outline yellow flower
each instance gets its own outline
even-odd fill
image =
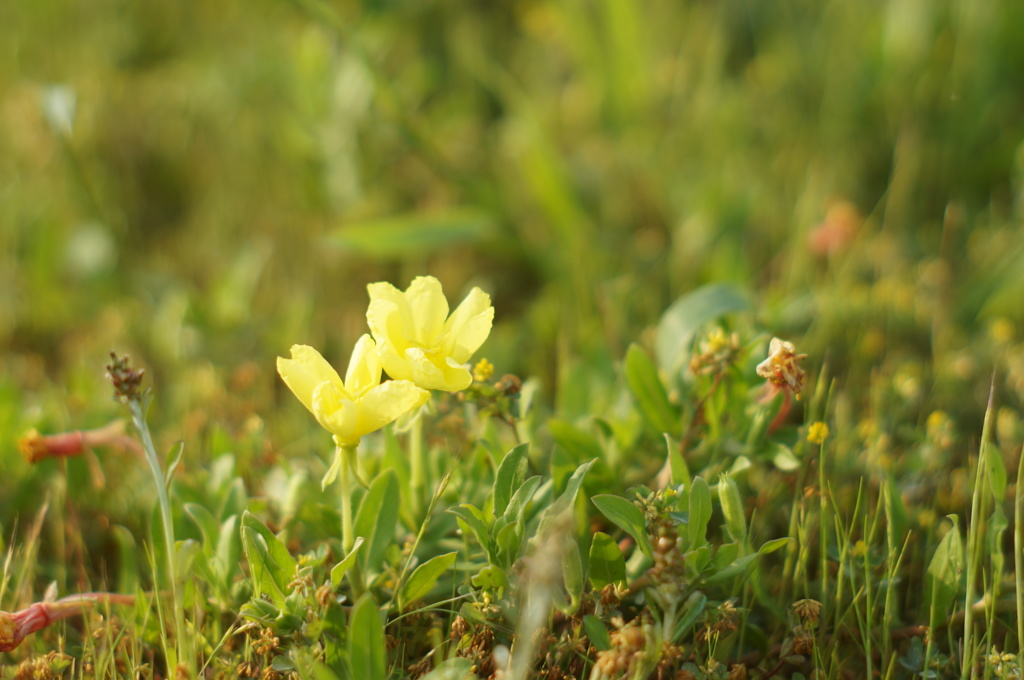
[[[331,433],[339,446],[357,444],[362,436],[378,430],[407,412],[424,404],[430,398],[428,392],[405,380],[392,380],[381,383],[381,364],[373,341],[369,335],[363,335],[355,345],[344,382],[335,370],[314,348],[298,344],[291,348],[291,359],[278,357],[277,366],[279,374],[298,399],[311,411],[321,425]]]
[[[481,358],[474,367],[472,374],[475,381],[484,382],[490,378],[493,374],[495,369],[494,365],[487,358]]]
[[[394,379],[412,381],[421,388],[447,391],[458,391],[468,388],[474,378],[465,363],[487,338],[491,328],[494,311],[488,295],[475,287],[449,317],[448,304],[439,281],[430,275],[415,278],[405,293],[385,281],[368,285],[371,301],[367,313],[368,324],[378,344],[377,350],[384,369]]]
[[[821,444],[827,439],[830,434],[830,431],[827,424],[820,421],[818,421],[811,424],[808,429],[807,438],[808,441],[815,444]]]

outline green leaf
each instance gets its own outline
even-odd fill
[[[604,458],[604,452],[596,438],[564,420],[551,419],[547,424],[555,442],[568,452],[576,462],[598,458]]]
[[[558,517],[572,508],[585,476],[595,461],[591,460],[579,466],[570,478],[563,493],[545,510],[540,519],[536,536],[544,536],[552,524],[556,521]]]
[[[493,510],[495,517],[504,514],[514,493],[519,489],[526,475],[528,464],[528,455],[529,443],[523,443],[511,449],[503,458],[497,470],[493,488]]]
[[[366,537],[368,547],[363,551],[362,564],[367,569],[375,569],[380,566],[386,549],[393,541],[399,512],[400,502],[397,478],[393,470],[385,470],[374,479],[363,498],[353,524],[355,535]]]
[[[468,530],[476,539],[478,544],[485,552],[489,561],[493,561],[494,548],[488,527],[478,516],[480,511],[470,504],[464,504],[457,507],[451,507],[446,510],[458,518],[460,526],[464,533]]]
[[[708,599],[706,595],[700,591],[696,591],[689,596],[683,606],[682,614],[679,619],[674,630],[673,644],[677,643],[696,622],[704,612],[707,604]]]
[[[538,475],[529,479],[516,489],[504,512],[505,517],[517,523],[522,523],[526,508],[528,504],[536,492],[542,481],[541,477]]]
[[[688,534],[691,549],[698,548],[706,542],[706,530],[712,511],[712,502],[710,490],[705,480],[700,477],[695,477],[690,488]]]
[[[718,488],[719,498],[726,524],[726,530],[732,540],[741,543],[746,539],[746,520],[741,496],[737,484],[730,476],[724,475],[719,480]]]
[[[610,536],[602,532],[596,532],[592,539],[589,555],[589,577],[594,590],[599,591],[609,584],[618,583],[624,583],[626,576],[624,556],[616,543]]]
[[[669,434],[665,432],[664,436],[666,444],[667,455],[667,459],[670,469],[670,480],[672,485],[676,487],[682,485],[685,491],[689,492],[692,477],[686,462],[678,446]]]
[[[717,571],[723,569],[734,561],[738,557],[740,547],[738,543],[728,543],[720,546],[715,553],[710,562],[709,569],[713,571]]]
[[[253,514],[247,511],[243,514],[241,531],[243,548],[248,562],[255,586],[259,591],[267,594],[277,606],[282,607],[291,582],[296,573],[296,563],[283,543]]]
[[[176,470],[180,463],[184,449],[184,442],[179,440],[171,449],[168,453],[165,474],[165,487],[169,489],[174,477]]]
[[[210,511],[204,506],[193,503],[185,503],[184,508],[185,512],[195,523],[198,527],[202,536],[204,549],[208,554],[212,554],[217,546],[217,539],[220,530],[219,523]]]
[[[678,414],[669,401],[668,396],[660,379],[654,363],[638,345],[632,343],[627,351],[624,369],[627,384],[640,412],[649,423],[660,433],[678,434],[681,427]]]
[[[498,567],[491,565],[481,569],[475,576],[471,577],[471,582],[475,587],[491,590],[502,589],[508,587],[508,580],[504,571]]]
[[[583,627],[585,632],[591,643],[600,651],[606,651],[612,649],[612,644],[610,639],[610,635],[604,623],[599,617],[592,615],[586,615],[583,619]]]
[[[352,548],[346,556],[332,568],[330,574],[332,586],[336,589],[341,586],[345,573],[354,565],[362,547],[365,543],[365,539],[361,536],[355,539]]]
[[[399,259],[411,254],[419,256],[461,245],[477,243],[492,238],[496,232],[493,219],[481,210],[463,207],[432,214],[414,213],[394,216],[376,220],[349,224],[333,232],[330,237],[330,241],[346,250],[377,259]]]
[[[795,456],[793,452],[789,447],[782,444],[774,444],[773,464],[781,471],[786,472],[790,472],[798,470],[801,464],[800,460]]]
[[[678,375],[680,371],[689,361],[693,336],[704,324],[729,313],[748,309],[750,304],[746,296],[737,288],[728,284],[711,284],[700,288],[676,300],[663,314],[658,325],[655,347],[658,367],[666,375]]]
[[[403,589],[403,594],[401,601],[406,604],[416,601],[428,594],[442,574],[450,568],[455,563],[458,553],[453,552],[437,556],[425,562],[417,567],[412,574]]]
[[[376,603],[369,594],[365,594],[353,605],[348,631],[347,649],[353,677],[368,680],[385,680],[387,676],[386,669],[386,651],[383,619]]]
[[[334,457],[331,465],[326,472],[322,479],[321,486],[321,491],[326,490],[326,488],[336,480],[343,463],[343,450],[339,447],[335,447]]]
[[[591,500],[604,515],[613,523],[628,534],[636,541],[637,545],[644,554],[653,559],[653,550],[647,532],[645,519],[642,511],[631,502],[617,495],[595,495]]]
[[[937,548],[927,569],[928,582],[931,589],[929,624],[935,629],[949,617],[953,603],[957,596],[964,565],[964,551],[958,524],[958,515],[952,514],[947,516],[953,523],[952,528],[944,535]]]
[[[571,602],[568,607],[558,606],[565,615],[573,616],[579,608],[584,586],[584,572],[579,547],[574,537],[566,537],[566,542],[562,562],[563,580]]]

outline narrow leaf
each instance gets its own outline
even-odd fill
[[[695,477],[690,487],[688,533],[691,549],[699,547],[705,543],[707,526],[711,516],[712,508],[711,492],[705,480],[700,477]]]
[[[345,574],[355,563],[362,547],[365,543],[365,539],[361,536],[355,539],[352,548],[346,556],[332,568],[330,574],[332,586],[336,589],[341,585]]]

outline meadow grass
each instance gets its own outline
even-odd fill
[[[1012,1],[726,3],[545,0],[511,3],[220,1],[144,8],[103,1],[86,10],[57,0],[5,7],[0,27],[0,200],[0,439],[8,443],[0,495],[0,610],[14,614],[82,592],[133,595],[133,606],[103,600],[31,634],[0,655],[0,677],[533,678],[1019,678],[1024,619],[1022,448],[1024,240],[1020,239],[1024,95],[1018,86],[1024,11]],[[344,497],[327,477],[336,447],[274,374],[274,359],[296,343],[316,345],[330,360],[347,355],[365,329],[366,283],[387,279],[402,289],[418,274],[435,274],[457,295],[477,285],[492,295],[496,321],[480,357],[494,365],[459,394],[435,392],[424,413],[362,438]],[[111,348],[145,368],[153,405],[123,412],[102,370]],[[795,354],[782,383],[760,370],[773,336],[792,342]]]

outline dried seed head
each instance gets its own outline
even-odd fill
[[[801,599],[792,605],[794,610],[800,618],[804,624],[813,624],[817,623],[822,605],[819,601],[812,599]]]
[[[795,395],[799,395],[803,387],[805,372],[797,363],[808,356],[804,354],[797,354],[792,343],[776,338],[772,338],[769,349],[769,356],[757,366],[756,371],[759,376],[766,379],[777,389],[788,391]]]
[[[140,402],[143,396],[141,385],[144,375],[144,369],[135,370],[131,368],[129,355],[119,357],[111,351],[111,363],[106,367],[107,377],[113,385],[115,393],[115,398],[125,403],[134,402]]]

